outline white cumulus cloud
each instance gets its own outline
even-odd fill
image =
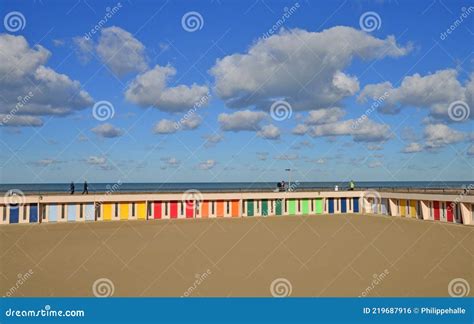
[[[421,144],[414,142],[412,142],[405,146],[402,150],[403,153],[414,153],[423,151],[423,147]]]
[[[153,129],[153,132],[157,134],[167,134],[174,133],[178,131],[177,123],[173,121],[168,119],[161,119],[160,121],[156,123]]]
[[[336,107],[329,108],[309,111],[307,119],[306,118],[305,123],[309,125],[314,125],[332,123],[336,122],[340,120],[345,116],[346,112],[342,108]]]
[[[145,107],[152,106],[162,111],[171,112],[180,112],[191,109],[197,105],[200,107],[206,105],[209,97],[209,91],[208,87],[195,84],[190,86],[184,85],[178,85],[170,88],[167,84],[169,78],[173,77],[176,73],[176,69],[171,66],[163,66],[157,65],[152,69],[147,71],[139,75],[134,79],[126,90],[125,95],[126,99],[131,102],[140,106]]]
[[[90,156],[86,159],[86,163],[90,164],[91,165],[95,165],[102,166],[106,165],[107,161],[107,160],[105,157],[101,156]]]
[[[204,135],[203,137],[206,141],[206,147],[210,147],[215,145],[216,144],[221,142],[224,138],[225,137],[221,134],[211,134],[207,135]]]
[[[216,165],[216,161],[211,159],[204,161],[200,163],[199,162],[198,168],[202,170],[209,170],[211,169]]]
[[[145,46],[130,33],[124,29],[114,26],[101,29],[101,34],[97,45],[96,50],[103,63],[107,65],[112,71],[114,73],[121,76],[131,72],[141,72],[147,69],[147,66],[145,52]],[[86,50],[90,48],[87,46]]]
[[[470,79],[465,86],[458,80],[458,72],[453,69],[445,69],[423,76],[418,73],[404,78],[399,87],[394,87],[390,82],[386,82],[366,85],[358,97],[359,102],[365,102],[377,98],[384,97],[378,110],[384,113],[394,114],[399,112],[403,107],[415,107],[428,108],[431,116],[439,120],[445,120],[449,121],[449,114],[448,109],[451,103],[460,100],[471,104],[471,110],[473,104],[472,100],[474,91],[474,79],[472,74]],[[474,114],[470,114],[472,119]]]
[[[379,39],[359,30],[349,27],[338,26],[318,32],[312,32],[300,29],[284,30],[266,39],[262,39],[253,44],[247,52],[242,54],[236,53],[217,60],[216,64],[210,69],[210,73],[215,77],[215,89],[217,93],[226,103],[229,107],[242,108],[253,106],[267,110],[275,98],[280,98],[290,103],[294,110],[310,110],[319,107],[330,107],[337,104],[346,97],[354,95],[359,89],[359,83],[356,77],[349,75],[343,70],[349,66],[354,58],[365,60],[380,59],[387,56],[396,57],[404,55],[409,51],[409,47],[402,47],[396,44],[394,37],[390,36],[385,39]]]
[[[369,119],[360,122],[356,120],[348,120],[320,125],[317,125],[310,128],[309,133],[312,137],[329,136],[352,136],[353,140],[357,142],[382,142],[392,138],[392,133],[389,126],[385,124],[379,124]]]
[[[299,124],[294,127],[296,128],[293,128],[292,133],[295,135],[303,135],[307,133],[309,129],[310,128],[306,125],[302,124]]]
[[[220,126],[223,131],[232,131],[236,132],[243,131],[258,131],[262,127],[258,124],[268,115],[266,113],[259,111],[242,110],[244,111],[238,111],[234,113],[229,114],[225,113],[221,113],[218,117],[218,119]]]
[[[443,147],[447,145],[454,144],[463,141],[467,136],[463,133],[455,130],[447,126],[448,125],[437,123],[439,124],[429,124],[425,127],[424,131],[424,135],[426,143],[426,147],[429,149],[435,149]]]
[[[164,168],[168,167],[175,168],[179,167],[181,163],[181,161],[174,157],[167,157],[169,158],[164,158],[160,159],[165,163],[166,166]]]
[[[263,138],[273,140],[279,139],[281,134],[279,128],[275,126],[270,124],[271,125],[266,125],[262,127],[260,131],[257,132],[257,135]]]
[[[174,121],[167,119],[162,119],[155,124],[153,128],[153,132],[157,134],[166,134],[175,133],[181,130],[190,130],[198,128],[202,122],[202,118],[198,115],[194,114],[189,116],[178,121]]]
[[[113,138],[121,136],[125,133],[123,130],[117,127],[116,127],[109,123],[105,123],[95,127],[91,129],[92,132],[101,137],[108,138]]]
[[[26,39],[22,36],[16,36],[5,34],[0,34],[0,51],[1,55],[0,74],[0,97],[2,101],[0,108],[0,125],[7,126],[39,126],[43,125],[42,116],[64,116],[93,105],[93,100],[89,94],[81,88],[81,84],[77,81],[71,80],[67,75],[59,73],[45,65],[51,55],[49,51],[40,45],[30,47]]]

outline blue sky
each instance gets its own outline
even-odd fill
[[[1,183],[83,181],[100,182],[275,181],[285,177],[284,168],[293,168],[295,179],[302,181],[345,181],[350,179],[371,181],[444,180],[470,180],[474,177],[473,112],[474,83],[472,50],[474,9],[468,1],[184,1],[44,1],[3,1],[0,12],[2,18],[0,50],[4,67],[0,69],[0,135],[0,179]],[[93,112],[99,101],[107,101],[114,113],[112,118],[100,121]],[[198,19],[196,31],[182,19],[190,12]],[[12,12],[20,13],[20,28],[7,19]],[[287,114],[280,120],[271,113],[275,106]],[[360,18],[365,16],[374,17],[375,28]],[[173,124],[181,120],[181,126],[177,131]],[[94,27],[97,31],[93,35],[85,36]],[[111,16],[101,23],[107,12]],[[25,104],[16,110],[19,101]]]

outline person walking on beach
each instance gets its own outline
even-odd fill
[[[73,195],[75,191],[75,187],[74,182],[71,182],[70,187],[70,194]]]
[[[354,190],[355,186],[355,184],[353,180],[351,180],[349,184],[349,190],[352,191]]]
[[[88,194],[88,185],[86,180],[84,183],[83,191],[82,194]]]
[[[278,182],[277,185],[277,187],[275,191],[278,192],[282,191],[282,186],[281,182]]]

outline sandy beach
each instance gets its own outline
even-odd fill
[[[0,226],[1,265],[0,288],[3,296],[93,296],[102,284],[106,285],[108,296],[272,296],[271,287],[283,286],[284,293],[293,296],[448,296],[448,285],[452,279],[462,278],[473,284],[474,232],[473,227],[411,219],[370,215],[318,215],[314,216],[290,216],[250,217],[234,219],[210,219],[129,221]]]

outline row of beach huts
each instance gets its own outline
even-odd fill
[[[81,195],[49,194],[41,195],[26,195],[14,200],[7,195],[0,207],[0,224],[45,223],[101,221],[179,219],[234,217],[250,217],[267,216],[366,213],[434,221],[438,221],[468,225],[474,225],[473,217],[474,209],[474,196],[462,193],[384,192],[371,191],[335,191],[273,192],[200,192],[192,190],[182,193],[124,193]]]

